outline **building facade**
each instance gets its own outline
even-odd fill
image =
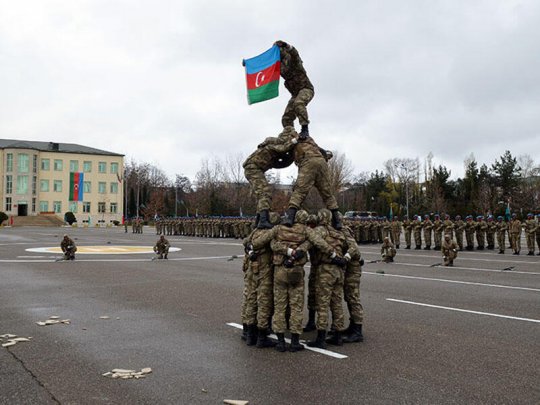
[[[108,224],[114,221],[122,221],[124,196],[122,179],[124,163],[124,155],[75,144],[0,139],[0,197],[2,202],[0,210],[11,216],[30,216],[42,214],[54,214],[63,220],[66,212],[73,212],[79,224]],[[81,184],[82,192],[73,193]],[[73,183],[73,177],[81,179],[79,183]]]

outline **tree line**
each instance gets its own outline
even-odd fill
[[[513,156],[509,150],[490,164],[479,164],[472,153],[464,161],[464,177],[451,180],[451,171],[444,165],[434,165],[431,152],[421,163],[419,158],[392,158],[383,163],[383,167],[372,172],[354,173],[352,162],[342,153],[334,152],[334,157],[329,162],[332,186],[342,211],[371,211],[383,215],[391,214],[401,216],[418,214],[435,213],[486,215],[504,215],[508,203],[512,211],[523,215],[540,210],[540,167],[529,155]],[[171,178],[156,165],[131,161],[125,164],[123,180],[126,194],[127,217],[142,216],[148,219],[156,216],[192,216],[196,215],[223,216],[255,215],[256,201],[243,174],[242,164],[245,157],[237,153],[224,158],[212,157],[203,160],[193,181],[180,173]],[[282,213],[286,208],[290,193],[295,184],[283,184],[278,171],[270,171],[267,176],[273,189],[273,209]],[[323,203],[314,189],[306,200],[305,205],[308,210],[317,210]]]

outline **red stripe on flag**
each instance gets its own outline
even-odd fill
[[[252,90],[258,88],[267,84],[280,78],[280,61],[277,61],[275,64],[259,72],[252,74],[247,74],[247,86],[248,90]]]
[[[73,174],[73,194],[71,197],[71,201],[78,201],[79,191],[79,174],[80,173],[76,172],[74,173]]]

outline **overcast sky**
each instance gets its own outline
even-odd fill
[[[241,153],[247,156],[265,136],[276,136],[281,130],[281,115],[290,95],[281,83],[280,98],[249,106],[246,100],[245,73],[240,61],[266,51],[277,38],[291,43],[299,50],[316,93],[308,108],[311,121],[310,132],[321,146],[346,153],[357,172],[381,169],[385,160],[395,157],[424,158],[431,150],[435,163],[449,166],[454,177],[463,175],[463,159],[472,152],[480,163],[491,163],[508,148],[515,156],[528,153],[538,162],[540,155],[540,1],[530,0],[324,1],[294,0],[255,1],[75,0],[0,0],[0,138],[71,142],[125,154],[126,158],[158,164],[171,178],[176,172],[194,178],[203,158]]]

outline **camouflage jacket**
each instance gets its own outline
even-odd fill
[[[281,62],[280,73],[284,80],[284,85],[293,97],[297,96],[301,89],[307,89],[314,90],[314,88],[308,77],[306,72],[303,66],[303,62],[298,52],[294,47],[290,46],[288,49],[285,47],[280,48],[280,56]]]

